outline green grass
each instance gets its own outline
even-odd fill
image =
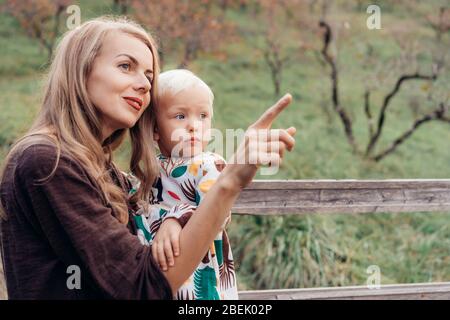
[[[235,217],[231,226],[232,238],[237,244],[233,252],[238,264],[239,275],[242,287],[246,289],[263,288],[284,288],[328,286],[365,285],[368,275],[366,271],[369,266],[376,265],[380,268],[382,284],[448,281],[449,247],[448,213],[410,213],[404,214],[352,215],[308,215],[301,217],[253,217],[243,216]]]
[[[235,216],[229,229],[234,253],[237,263],[240,289],[355,285],[364,285],[367,278],[366,270],[371,264],[381,267],[382,283],[398,283],[450,280],[450,215],[446,213],[402,213],[404,214],[324,215],[291,216],[287,218]],[[342,126],[331,105],[329,72],[310,52],[293,58],[283,74],[282,92],[292,92],[295,101],[279,118],[274,125],[280,127],[294,126],[298,129],[296,149],[285,157],[283,168],[274,176],[257,178],[284,179],[383,179],[406,178],[450,178],[450,129],[448,124],[432,122],[424,125],[394,153],[377,164],[352,154],[343,132]],[[219,63],[212,55],[203,55],[189,67],[201,76],[211,87],[215,94],[214,126],[223,130],[227,128],[245,128],[275,101],[269,70],[251,40],[245,38],[226,46],[227,60]],[[392,5],[383,16],[383,31],[368,31],[365,27],[365,15],[355,11],[337,12],[330,16],[339,21],[349,20],[351,28],[339,44],[340,89],[341,101],[353,118],[355,136],[362,149],[367,144],[368,130],[363,108],[364,79],[373,72],[374,66],[364,64],[363,55],[368,44],[374,47],[375,61],[390,62],[399,57],[401,50],[390,35],[391,26],[407,23],[414,27],[411,31],[426,47],[434,44],[434,33],[419,20]],[[2,15],[0,21],[0,54],[2,58],[0,88],[4,98],[0,101],[0,164],[4,158],[11,143],[28,129],[39,108],[42,75],[45,70],[46,53],[36,42],[25,37],[12,18]],[[428,91],[423,88],[424,82],[417,81],[406,84],[392,102],[377,150],[384,149],[397,137],[411,126],[415,116],[410,106],[412,99],[418,100],[421,114],[436,107],[427,100]],[[83,19],[113,12],[109,1],[98,2],[80,1]],[[384,96],[390,91],[398,74],[394,73],[372,95],[373,114],[376,114]],[[121,169],[127,169],[131,147],[126,142],[114,156]],[[432,88],[447,91],[450,76],[448,68]],[[244,29],[249,23],[242,12],[231,12],[227,15]],[[422,65],[430,64],[430,55],[425,54],[420,57]],[[166,69],[176,66],[177,62],[169,57]]]

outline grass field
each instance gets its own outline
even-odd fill
[[[367,278],[366,270],[369,265],[379,265],[383,284],[450,280],[450,214],[445,212],[431,214],[327,215],[308,215],[300,217],[234,217],[229,230],[237,264],[240,289],[283,288],[323,286],[364,285]],[[294,57],[283,74],[282,91],[292,93],[295,101],[278,119],[274,126],[288,127],[293,125],[298,129],[296,150],[286,156],[282,170],[268,179],[349,179],[438,178],[450,178],[450,126],[444,123],[432,122],[424,125],[394,153],[379,163],[372,162],[352,154],[338,118],[332,110],[328,71],[313,54],[305,53]],[[260,54],[245,37],[239,41],[225,47],[227,61],[219,61],[212,55],[203,55],[189,66],[198,74],[211,86],[215,94],[214,126],[220,129],[233,128],[245,128],[275,100],[269,72]],[[340,45],[339,61],[342,102],[352,116],[356,138],[360,145],[367,143],[368,131],[363,106],[364,79],[374,71],[371,65],[365,65],[359,55],[369,43],[373,46],[377,61],[388,63],[398,58],[402,51],[390,35],[390,30],[406,25],[409,31],[425,48],[434,41],[434,33],[416,17],[396,8],[390,8],[383,16],[383,30],[370,32],[365,26],[366,12],[338,10],[329,17],[336,21],[350,20],[349,37]],[[0,21],[0,54],[3,60],[0,69],[0,92],[4,93],[0,105],[0,164],[14,140],[26,131],[38,111],[46,56],[35,41],[29,39],[21,32],[13,18],[2,15]],[[393,100],[379,148],[387,147],[392,140],[409,128],[416,117],[410,101],[419,103],[421,112],[432,111],[433,105],[426,98],[430,90],[448,91],[450,76],[448,69],[436,83],[408,82]],[[110,12],[109,1],[79,1],[82,11],[82,20]],[[398,74],[385,80],[372,97],[373,111],[377,111],[383,98],[395,83]],[[126,170],[129,157],[129,145],[125,144],[116,154],[116,162]],[[249,23],[244,14],[232,11],[228,16],[244,29]],[[430,65],[430,57],[425,51],[419,56],[421,65]],[[175,67],[177,62],[169,59],[164,69]],[[448,34],[443,40],[450,49]],[[446,2],[436,1],[433,7]]]

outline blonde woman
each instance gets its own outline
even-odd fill
[[[16,142],[6,159],[1,178],[0,191],[2,212],[1,227],[1,247],[9,299],[170,299],[199,263],[225,221],[234,202],[243,188],[251,182],[260,163],[280,163],[284,150],[293,148],[295,129],[277,130],[277,138],[266,137],[258,141],[260,148],[245,142],[239,146],[236,157],[250,154],[265,160],[254,164],[231,164],[226,167],[193,216],[180,232],[180,241],[183,245],[172,267],[163,272],[155,261],[150,247],[142,245],[137,236],[133,217],[137,202],[147,203],[152,185],[158,173],[153,145],[151,110],[153,106],[159,70],[157,51],[153,40],[139,25],[127,20],[101,18],[87,22],[66,34],[58,46],[49,74],[41,111],[28,133]],[[112,161],[112,151],[120,145],[128,129],[133,143],[130,170],[142,182],[139,190],[131,200],[127,198],[130,185]],[[272,121],[291,101],[289,94],[271,108],[251,127],[257,129],[270,128]],[[272,153],[266,146],[280,146],[278,153]]]

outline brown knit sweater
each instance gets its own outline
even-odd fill
[[[8,162],[3,180],[0,185],[1,203],[7,214],[7,220],[1,220],[1,249],[9,299],[172,299],[170,286],[151,255],[151,248],[141,245],[135,233],[133,212],[130,212],[130,222],[127,226],[119,222],[112,214],[112,208],[104,204],[99,189],[79,163],[62,153],[55,174],[43,184],[37,181],[50,175],[56,161],[56,147],[49,142],[41,142],[32,144],[15,153]],[[126,193],[129,186],[123,176],[118,170],[112,169],[111,174]],[[78,268],[81,281],[81,289],[73,288],[75,271],[70,265]]]

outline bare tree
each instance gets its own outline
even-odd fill
[[[127,14],[129,10],[130,0],[113,0],[113,7],[114,11],[119,13],[120,14],[125,15]]]
[[[70,2],[69,0],[58,0],[54,1],[46,0],[22,0],[24,1],[7,0],[2,7],[2,11],[10,14],[16,18],[22,28],[30,38],[37,39],[42,47],[46,49],[47,53],[47,60],[50,61],[57,38],[60,34],[61,24],[61,18]]]
[[[386,113],[389,106],[393,98],[400,90],[402,84],[408,81],[415,80],[436,80],[437,76],[436,72],[430,75],[425,75],[417,72],[413,74],[405,74],[400,76],[397,81],[393,89],[384,97],[382,105],[379,113],[376,131],[371,135],[370,140],[367,146],[366,151],[366,156],[370,156],[375,146],[379,139],[383,129],[385,123]],[[366,102],[367,108],[371,108],[370,107],[369,101]]]
[[[383,99],[375,123],[371,103],[371,90],[368,86],[364,93],[364,113],[368,121],[369,140],[365,149],[364,157],[378,162],[396,150],[398,146],[405,142],[416,130],[424,124],[431,121],[438,121],[450,123],[448,98],[443,98],[444,101],[436,102],[437,107],[433,110],[420,117],[416,118],[409,129],[393,141],[390,146],[374,155],[374,150],[381,137],[391,103],[396,95],[400,92],[404,84],[411,81],[436,81],[440,72],[444,68],[445,58],[435,59],[432,70],[428,75],[419,71],[401,74],[397,79],[393,87],[386,95]],[[334,109],[339,116],[344,128],[347,139],[354,152],[360,154],[353,134],[352,121],[346,110],[341,104],[339,93],[339,72],[335,57],[329,53],[329,46],[333,39],[333,34],[331,26],[326,22],[322,20],[319,25],[325,30],[323,37],[323,46],[321,52],[323,58],[330,67],[331,93],[331,98]],[[410,48],[404,52],[403,59],[405,65],[412,65],[412,59],[416,63],[416,53]]]
[[[253,32],[253,46],[261,53],[268,68],[269,69],[275,96],[279,95],[281,90],[282,78],[283,72],[287,66],[299,52],[299,50],[303,45],[296,30],[297,26],[297,19],[302,20],[304,13],[305,2],[300,0],[259,0],[252,13],[252,18],[258,22]],[[295,39],[298,41],[291,41]]]
[[[157,34],[163,56],[169,52],[174,53],[179,53],[179,67],[186,67],[203,52],[217,52],[220,48],[232,35],[233,30],[232,25],[224,20],[223,15],[223,11],[217,9],[216,3],[211,0],[201,0],[192,1],[174,0],[156,1],[150,2],[142,0],[131,0],[131,5],[134,10],[134,14],[138,21],[147,26]]]
[[[442,38],[444,34],[450,32],[450,8],[441,7],[440,9],[439,7],[439,14],[437,15],[428,15],[427,18],[428,23],[434,31],[435,31],[438,42],[441,42]]]
[[[337,112],[343,125],[347,140],[355,153],[359,152],[358,151],[353,132],[353,128],[352,121],[349,115],[346,110],[342,105],[340,100],[339,91],[339,78],[337,64],[335,58],[329,52],[329,47],[331,42],[333,38],[333,34],[331,28],[329,24],[322,19],[318,25],[326,30],[323,34],[323,47],[321,53],[324,59],[330,67],[330,76],[332,87],[332,102],[334,110]]]
[[[440,121],[445,122],[450,124],[450,116],[449,112],[450,105],[445,105],[442,102],[437,109],[433,111],[414,121],[414,122],[410,129],[409,129],[392,142],[392,143],[389,147],[373,157],[374,161],[380,161],[386,156],[395,151],[397,147],[401,144],[408,138],[422,125],[427,122],[432,121]]]
[[[275,96],[280,96],[280,91],[281,81],[283,68],[289,60],[289,56],[284,47],[279,35],[279,27],[276,22],[277,6],[282,5],[276,1],[262,1],[264,19],[266,19],[266,27],[263,34],[265,46],[262,49],[264,59],[269,68],[271,74],[271,78],[274,86],[274,92]]]

